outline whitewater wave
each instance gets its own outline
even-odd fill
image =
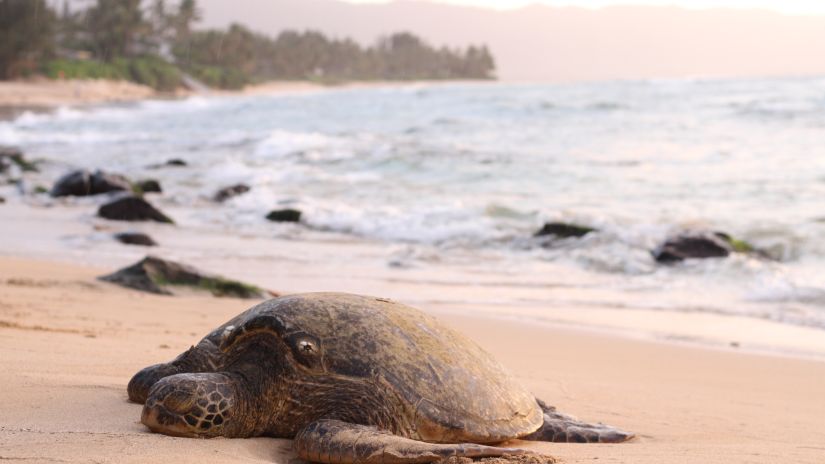
[[[152,201],[173,208],[181,226],[261,237],[329,237],[378,242],[389,250],[386,262],[400,270],[459,262],[474,273],[506,271],[519,281],[538,268],[556,273],[540,277],[555,281],[572,274],[580,288],[592,284],[617,290],[612,303],[678,308],[698,307],[751,314],[787,315],[797,307],[808,321],[823,304],[825,265],[825,223],[810,219],[821,217],[823,161],[810,155],[823,143],[821,128],[811,127],[825,107],[823,80],[719,81],[702,79],[559,85],[454,86],[327,92],[299,97],[199,97],[83,109],[63,108],[49,114],[25,113],[13,121],[0,122],[0,144],[21,145],[30,157],[48,159],[41,174],[29,174],[28,183],[47,186],[68,167],[115,169],[135,179],[153,178],[161,181],[165,192]],[[650,252],[669,236],[687,228],[723,230],[767,252],[775,261],[744,255],[663,266],[656,263]],[[558,240],[532,237],[544,222],[575,222],[598,230],[580,239]],[[304,211],[302,225],[274,224],[264,218],[271,209],[293,207]],[[243,182],[252,190],[219,205],[210,200],[218,189]],[[186,168],[152,167],[174,158],[186,159]],[[685,304],[665,304],[677,290],[688,296]],[[629,294],[646,296],[631,304]]]

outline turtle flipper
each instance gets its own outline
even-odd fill
[[[547,405],[540,400],[536,400],[544,412],[544,423],[537,431],[521,438],[522,440],[537,441],[560,442],[599,443],[620,443],[631,439],[636,435],[604,424],[590,424],[581,421],[572,416],[558,412],[555,407]]]
[[[328,464],[421,464],[434,462],[454,456],[471,458],[498,457],[511,455],[532,454],[528,451],[514,448],[502,448],[473,444],[433,444],[414,440],[394,435],[371,427],[334,420],[319,420],[308,425],[296,435],[293,446],[299,457],[307,461]]]
[[[177,357],[171,362],[149,366],[141,370],[133,376],[127,387],[128,396],[130,401],[141,404],[145,403],[151,388],[156,382],[166,377],[183,373],[193,373],[216,372],[222,354],[211,341],[205,339]]]

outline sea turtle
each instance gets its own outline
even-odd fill
[[[451,456],[475,458],[520,454],[524,450],[486,446],[514,439],[566,442],[621,442],[633,435],[605,425],[585,424],[544,404],[516,382],[496,360],[473,342],[419,310],[381,298],[335,293],[315,293],[287,296],[263,302],[230,320],[171,362],[144,368],[133,377],[128,386],[130,400],[145,404],[140,420],[154,432],[187,437],[242,437],[265,436],[294,438],[294,448],[300,458],[319,463],[367,463],[386,464],[425,463]]]

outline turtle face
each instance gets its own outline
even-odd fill
[[[173,364],[156,364],[143,369],[133,376],[128,385],[127,390],[130,401],[141,404],[145,403],[151,388],[157,381],[165,377],[173,375],[180,372]]]
[[[236,409],[236,390],[234,382],[224,374],[214,373],[205,374],[179,374],[163,378],[151,388],[142,413],[141,422],[154,432],[176,436],[209,438],[219,436],[235,436],[239,424],[233,424],[233,418],[238,415]]]

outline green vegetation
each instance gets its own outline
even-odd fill
[[[45,75],[53,79],[65,78],[70,79],[96,79],[127,80],[148,86],[163,91],[170,91],[179,87],[181,83],[181,74],[177,67],[155,56],[148,56],[130,59],[117,58],[111,62],[103,62],[95,60],[79,60],[57,59],[45,62],[42,66],[42,70]]]
[[[87,9],[68,9],[68,1],[59,15],[50,8],[47,0],[0,0],[0,79],[11,79],[41,73],[54,79],[118,79],[129,80],[161,90],[172,90],[183,84],[182,70],[211,87],[234,89],[265,80],[308,80],[325,83],[360,80],[479,79],[494,79],[495,63],[486,46],[471,46],[465,49],[435,48],[411,33],[398,33],[380,39],[372,46],[363,46],[350,39],[331,39],[319,32],[284,31],[274,39],[233,23],[227,30],[192,30],[201,15],[195,0],[182,0],[168,3],[164,0],[95,0]]]
[[[11,79],[29,75],[36,71],[39,63],[45,58],[52,56],[54,51],[55,17],[54,13],[48,6],[45,0],[0,0],[0,79]]]
[[[19,167],[21,171],[26,172],[39,172],[38,166],[38,161],[30,161],[26,159],[21,154],[19,155],[10,157],[10,160]]]
[[[235,23],[226,31],[213,30],[193,32],[184,40],[178,42],[173,50],[176,60],[189,72],[210,85],[226,88],[237,88],[252,82],[268,80],[311,80],[321,82],[339,82],[353,80],[405,80],[470,78],[492,79],[495,67],[494,61],[487,47],[470,47],[465,50],[435,49],[414,35],[407,33],[398,33],[379,40],[373,47],[363,47],[349,39],[339,40],[330,39],[318,32],[303,32],[285,31],[274,39],[253,32]]]
[[[168,286],[181,286],[190,287],[194,289],[206,291],[217,297],[255,298],[259,298],[267,293],[263,290],[253,285],[220,277],[201,277],[194,281],[190,279],[190,275],[185,276],[186,278],[179,280],[170,280],[164,275],[158,272],[147,273],[151,281],[160,288]]]
[[[237,89],[241,89],[250,83],[250,78],[240,70],[224,67],[213,66],[191,65],[187,70],[194,77],[209,87],[232,90]]]
[[[735,252],[744,253],[751,253],[756,251],[755,247],[746,241],[732,238],[728,241],[732,248]]]
[[[143,188],[141,184],[137,182],[131,182],[131,186],[132,192],[135,196],[143,198],[144,197],[144,193]]]
[[[217,297],[257,298],[266,293],[261,289],[253,285],[243,283],[238,281],[230,280],[218,277],[201,279],[198,285],[201,289],[208,291]]]

